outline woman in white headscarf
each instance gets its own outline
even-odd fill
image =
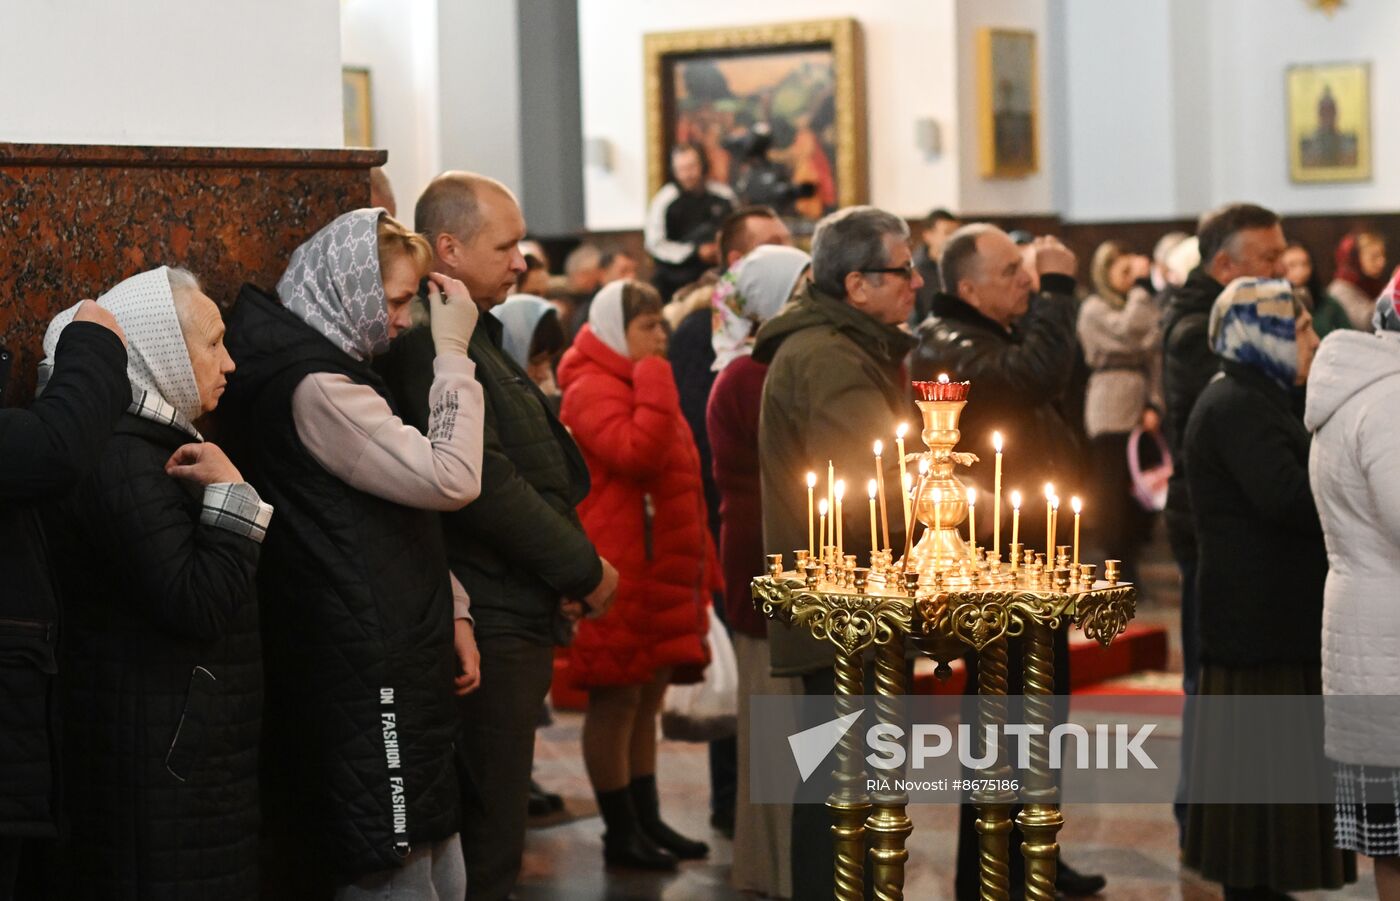
[[[721,495],[720,557],[725,578],[726,622],[730,628],[738,664],[739,688],[738,740],[739,780],[736,797],[734,853],[731,881],[735,888],[781,899],[793,896],[790,848],[791,812],[788,806],[749,804],[748,766],[749,706],[751,695],[801,694],[801,680],[771,676],[765,619],[757,614],[750,599],[750,582],[764,570],[758,448],[759,413],[767,366],[751,359],[753,337],[762,324],[772,318],[803,282],[811,261],[808,253],[786,246],[761,246],[742,259],[721,278],[714,291],[713,341],[718,376],[708,402],[707,417],[715,480]]]
[[[268,537],[261,580],[269,679],[268,744],[282,750],[266,790],[269,882],[293,897],[309,897],[330,881],[338,899],[463,897],[466,879],[457,827],[458,792],[452,748],[459,723],[452,693],[470,692],[480,680],[479,661],[465,596],[449,573],[437,511],[457,511],[480,493],[484,398],[466,349],[477,323],[477,309],[462,283],[429,271],[433,255],[427,242],[378,209],[361,209],[339,216],[295,250],[274,296],[246,285],[229,316],[229,347],[239,365],[224,410],[259,486],[278,507],[281,527]],[[430,281],[431,331],[436,351],[428,435],[401,421],[372,361],[409,322],[409,305],[425,276]]]
[[[534,384],[557,409],[559,393],[554,374],[554,366],[568,343],[554,305],[543,298],[532,294],[515,294],[499,305],[492,308],[489,312],[503,323],[502,344],[505,351],[526,373]]]
[[[128,278],[98,299],[126,333],[132,399],[95,471],[45,517],[64,615],[61,660],[65,812],[70,827],[58,872],[64,898],[247,898],[257,894],[257,765],[262,677],[254,578],[271,511],[218,447],[205,441],[193,423],[216,408],[234,364],[223,346],[220,313],[189,272],[163,267]],[[45,337],[45,352],[51,358],[76,308],[57,316]]]
[[[656,722],[667,683],[693,680],[708,661],[706,639],[710,590],[718,588],[719,576],[706,519],[698,451],[683,415],[672,370],[664,357],[666,338],[659,295],[648,284],[627,280],[609,283],[593,299],[588,322],[560,363],[559,380],[565,394],[560,419],[569,427],[587,462],[593,488],[577,511],[599,554],[617,567],[620,580],[615,602],[601,618],[583,621],[569,650],[569,680],[590,692],[582,739],[585,763],[605,821],[604,856],[609,864],[652,869],[674,869],[677,859],[699,859],[709,852],[706,844],[678,834],[661,820],[656,783]]]

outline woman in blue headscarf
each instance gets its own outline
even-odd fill
[[[1301,419],[1302,394],[1318,344],[1311,318],[1286,281],[1243,278],[1233,281],[1214,302],[1209,323],[1209,339],[1223,370],[1203,391],[1186,426],[1184,446],[1198,539],[1202,671],[1191,762],[1197,803],[1204,800],[1202,782],[1221,772],[1268,776],[1274,764],[1267,754],[1244,759],[1243,742],[1233,741],[1240,721],[1221,716],[1221,703],[1207,696],[1270,695],[1318,695],[1321,691],[1321,622],[1327,559],[1308,477],[1309,435]],[[1291,891],[1337,887],[1355,879],[1355,854],[1338,851],[1331,841],[1332,807],[1320,804],[1194,804],[1188,816],[1183,861],[1223,886],[1226,899],[1276,899]],[[1313,724],[1301,716],[1288,726],[1301,748],[1321,731],[1320,713]],[[1326,773],[1319,740],[1311,770]]]
[[[555,380],[554,369],[560,355],[566,347],[567,341],[555,307],[543,298],[532,294],[516,294],[489,311],[503,324],[502,344],[505,351],[524,371],[557,410],[560,392]]]

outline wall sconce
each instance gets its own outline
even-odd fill
[[[590,138],[585,140],[584,149],[584,159],[587,166],[599,169],[605,172],[611,172],[613,168],[613,158],[611,142],[606,138]]]
[[[942,149],[941,131],[938,121],[932,118],[920,118],[915,121],[915,130],[916,146],[929,158],[934,158],[941,155]]]

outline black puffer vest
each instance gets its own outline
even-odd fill
[[[245,285],[228,319],[226,344],[237,365],[221,404],[225,440],[240,468],[277,512],[265,542],[259,576],[267,663],[267,702],[264,779],[272,790],[291,794],[296,834],[317,838],[338,881],[399,866],[413,846],[446,838],[457,831],[457,786],[452,753],[457,718],[451,689],[454,672],[451,588],[437,515],[379,499],[348,486],[322,468],[301,443],[292,416],[292,393],[306,375],[323,372],[339,373],[390,398],[373,369],[352,359],[262,291]]]

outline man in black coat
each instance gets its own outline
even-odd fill
[[[37,512],[37,503],[59,498],[81,480],[97,462],[116,423],[132,399],[126,371],[125,337],[112,314],[91,301],[84,301],[58,343],[54,367],[44,391],[29,410],[0,409],[0,571],[5,585],[0,593],[0,713],[0,897],[9,897],[16,877],[23,840],[55,836],[52,724],[48,694],[55,671],[59,613]]]
[[[1182,577],[1181,626],[1183,658],[1183,689],[1188,698],[1196,693],[1199,674],[1199,604],[1196,589],[1197,557],[1196,535],[1183,452],[1186,427],[1199,395],[1219,370],[1219,361],[1208,344],[1208,324],[1211,307],[1226,285],[1238,277],[1281,277],[1281,258],[1286,245],[1279,217],[1271,211],[1251,204],[1232,204],[1203,215],[1197,232],[1202,261],[1181,286],[1168,289],[1164,296],[1163,338],[1164,342],[1163,385],[1165,404],[1164,429],[1174,464],[1165,514],[1169,540]],[[1184,829],[1185,805],[1177,804],[1176,811],[1179,826]],[[1182,748],[1190,747],[1184,735]]]
[[[1021,249],[1000,228],[974,223],[955,232],[945,246],[939,263],[945,290],[934,297],[910,370],[916,380],[933,380],[945,372],[953,380],[970,380],[969,401],[958,424],[963,438],[958,448],[991,459],[993,431],[1001,431],[1010,460],[1004,472],[1009,486],[1020,486],[1033,512],[1045,482],[1055,482],[1062,492],[1072,490],[1080,478],[1075,430],[1062,416],[1061,406],[1075,366],[1077,304],[1074,296],[1077,259],[1054,237],[1035,238],[1031,257],[1041,288],[1036,292]],[[960,900],[979,897],[975,807],[962,805],[956,875],[956,895]],[[1079,873],[1061,862],[1055,886],[1067,895],[1087,895],[1103,889],[1103,876]],[[1069,694],[1067,633],[1062,628],[1055,636],[1055,694]],[[1009,640],[1010,693],[1020,694],[1021,642]],[[1019,897],[1024,885],[1024,860],[1014,850],[1011,856],[1012,898]],[[1025,517],[1020,538],[1027,547],[1044,546],[1044,535],[1036,542],[1038,516]],[[977,655],[967,655],[969,693],[975,693],[978,679]],[[983,483],[984,498],[993,486]]]
[[[508,898],[518,876],[523,849],[535,732],[552,675],[554,643],[568,640],[571,620],[587,611],[600,616],[611,602],[618,583],[617,571],[596,553],[573,509],[589,492],[588,470],[579,450],[530,378],[503,350],[501,321],[483,314],[467,348],[486,399],[481,493],[473,503],[441,518],[450,568],[470,595],[481,665],[481,687],[460,699],[462,731],[458,758],[469,770],[475,793],[464,797],[461,832],[471,900]],[[434,179],[417,202],[414,221],[434,246],[436,271],[462,281],[483,313],[506,299],[526,265],[517,245],[526,232],[518,201],[501,183],[467,172],[446,172]],[[379,366],[407,422],[427,433],[429,388],[434,374],[430,329],[419,327],[400,336]]]

